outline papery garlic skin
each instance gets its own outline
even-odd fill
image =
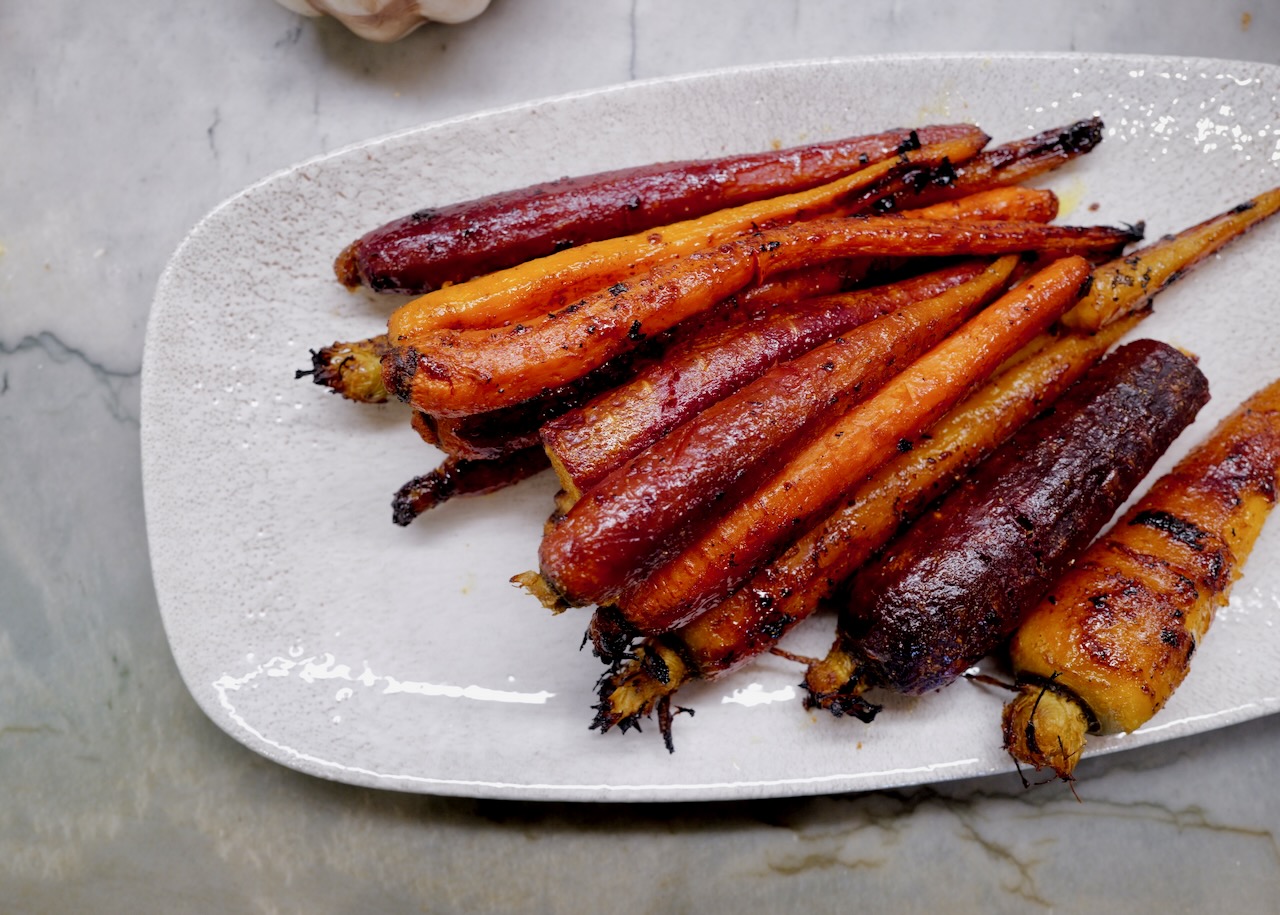
[[[277,0],[280,4],[293,11],[308,16],[332,15],[358,35],[369,40],[383,42],[396,41],[427,22],[456,24],[476,17],[486,9],[491,0]]]

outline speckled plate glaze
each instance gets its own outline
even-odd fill
[[[355,406],[293,377],[313,347],[379,332],[391,302],[340,289],[331,272],[332,257],[353,237],[403,212],[557,177],[664,159],[712,156],[933,121],[975,121],[1000,141],[1097,114],[1107,121],[1106,141],[1091,156],[1051,177],[1068,222],[1146,222],[1151,235],[1182,228],[1280,182],[1280,69],[1264,65],[1200,60],[1066,56],[957,56],[863,59],[756,68],[629,85],[459,119],[360,144],[272,176],[223,204],[193,229],[161,278],[148,332],[143,380],[143,451],[147,517],[156,585],[167,633],[183,677],[201,707],[234,738],[275,761],[324,778],[397,790],[488,797],[598,801],[702,800],[829,793],[1014,771],[999,742],[1000,691],[964,682],[918,700],[892,699],[874,725],[811,715],[799,705],[796,666],[771,656],[722,681],[690,687],[679,695],[698,715],[677,717],[673,756],[655,732],[600,735],[588,730],[599,664],[579,648],[586,612],[551,616],[507,582],[510,575],[534,565],[537,541],[555,486],[545,475],[500,494],[449,503],[404,530],[391,525],[389,499],[398,485],[434,466],[439,456],[416,438],[403,406]],[[1140,332],[1198,352],[1215,398],[1156,470],[1166,468],[1235,404],[1280,371],[1280,226],[1268,224],[1165,294]],[[1274,627],[1280,582],[1280,524],[1273,521],[1181,690],[1154,722],[1133,735],[1090,741],[1095,755],[1215,728],[1280,709],[1280,635]],[[818,654],[827,646],[833,620],[819,617],[789,637],[792,650]]]

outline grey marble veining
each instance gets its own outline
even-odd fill
[[[1269,911],[1280,894],[1280,793],[1274,787],[1278,718],[1083,763],[1077,799],[1057,783],[1026,791],[1011,777],[870,794],[742,804],[599,806],[481,802],[373,792],[309,779],[254,756],[207,721],[182,687],[161,627],[148,566],[139,463],[139,376],[149,300],[164,263],[193,222],[224,198],[278,168],[376,134],[541,96],[722,66],[837,55],[954,50],[1089,50],[1189,54],[1280,62],[1280,13],[1268,2],[1031,4],[1012,2],[813,2],[496,0],[481,18],[460,27],[428,27],[392,47],[366,44],[331,21],[304,20],[266,0],[183,6],[153,2],[111,7],[55,2],[0,7],[0,163],[0,774],[0,911],[324,912],[829,911]]]

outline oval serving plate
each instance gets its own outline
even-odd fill
[[[273,760],[314,775],[367,786],[479,797],[628,801],[748,798],[870,789],[1013,770],[999,743],[1000,691],[966,682],[916,700],[892,698],[874,725],[816,716],[801,709],[796,665],[769,655],[722,681],[689,687],[678,698],[698,714],[677,716],[672,756],[655,732],[601,735],[588,730],[599,664],[579,647],[587,611],[552,616],[508,583],[508,576],[535,565],[537,539],[556,485],[547,474],[501,493],[448,503],[404,530],[391,525],[389,499],[400,484],[434,466],[439,456],[411,431],[402,405],[356,406],[293,377],[314,347],[378,333],[393,302],[340,289],[330,270],[335,253],[362,232],[409,211],[553,178],[660,160],[706,157],[931,122],[973,121],[999,142],[1097,114],[1108,123],[1102,147],[1047,181],[1063,198],[1062,223],[1147,222],[1149,236],[1182,228],[1280,182],[1280,70],[1266,65],[1178,59],[1034,55],[878,58],[753,68],[629,85],[459,119],[360,144],[272,176],[223,204],[194,228],[162,275],[149,325],[143,379],[143,468],[152,563],[164,624],[182,675],[201,707],[234,738]],[[1265,225],[1164,294],[1140,332],[1198,352],[1215,398],[1155,471],[1162,472],[1236,403],[1280,370],[1280,283],[1273,265],[1280,225]],[[1133,735],[1089,741],[1094,755],[1227,725],[1280,708],[1280,635],[1272,625],[1280,588],[1280,523],[1273,521],[1181,690],[1156,720]],[[825,651],[833,623],[821,616],[791,635],[786,646],[805,654]]]

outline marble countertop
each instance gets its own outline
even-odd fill
[[[1060,784],[1026,791],[1013,775],[864,794],[741,803],[592,805],[467,800],[374,791],[313,779],[257,757],[210,723],[185,690],[164,636],[149,567],[140,466],[140,372],[147,315],[161,268],[191,226],[222,199],[277,169],[365,138],[460,114],[577,90],[739,64],[896,52],[986,50],[1144,52],[1280,62],[1280,17],[1270,3],[1198,0],[1064,4],[1055,12],[1010,0],[946,4],[884,0],[807,2],[634,0],[496,0],[480,18],[461,26],[428,26],[393,46],[367,44],[332,21],[303,19],[267,0],[179,6],[154,1],[114,10],[59,1],[0,9],[0,90],[6,125],[0,144],[0,566],[0,908],[7,912],[652,912],[870,909],[892,911],[1266,911],[1280,894],[1280,794],[1273,785],[1280,718],[1273,716],[1203,735],[1083,762],[1079,800]]]

